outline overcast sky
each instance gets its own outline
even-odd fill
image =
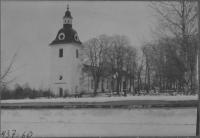
[[[67,4],[69,4],[69,9],[73,18],[73,27],[77,32],[81,41],[83,42],[88,40],[101,34],[114,35],[112,34],[126,35],[130,40],[132,45],[139,47],[141,44],[141,40],[143,37],[148,40],[150,35],[150,31],[149,27],[152,26],[152,15],[150,10],[148,7],[148,2],[134,2],[128,1],[124,2],[86,1],[76,2],[62,1],[58,2],[54,1],[28,1],[30,2],[22,1],[1,1],[1,36],[2,68],[2,72],[10,61],[15,52],[20,48],[17,61],[13,64],[13,69],[24,66],[9,75],[9,79],[21,75],[23,75],[14,82],[22,85],[28,82],[32,88],[36,88],[40,87],[41,83],[47,88],[49,86],[50,66],[50,47],[48,46],[55,38],[58,30],[62,28],[63,24],[62,18],[67,8]]]

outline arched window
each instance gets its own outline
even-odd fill
[[[78,54],[79,54],[77,49],[76,52],[76,58],[78,58]]]
[[[63,57],[63,49],[59,49],[59,57]]]

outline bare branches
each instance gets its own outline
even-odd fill
[[[1,80],[2,80],[11,72],[11,68],[14,62],[16,61],[19,50],[19,48],[12,58],[11,62],[3,75],[1,75]]]
[[[17,51],[15,53],[11,60],[11,61],[6,69],[4,73],[2,73],[0,77],[1,83],[5,85],[6,84],[8,84],[15,81],[16,79],[22,76],[23,75],[20,75],[11,79],[12,80],[6,81],[6,79],[9,75],[10,74],[16,71],[22,67],[26,65],[24,65],[20,66],[14,69],[12,69],[13,65],[17,59],[18,57],[19,52],[21,47],[19,47]]]
[[[195,47],[194,40],[196,36],[197,32],[197,13],[196,9],[197,3],[195,2],[178,1],[176,2],[151,2],[150,6],[155,12],[155,16],[157,20],[156,30],[152,31],[157,38],[158,44],[161,48],[161,45],[167,46],[164,51],[165,60],[161,61],[165,68],[165,72],[163,72],[164,77],[169,80],[171,78],[178,81],[181,88],[184,85],[191,86],[192,80],[192,76],[194,76],[194,68],[196,60],[196,53],[192,50],[196,49]],[[176,73],[172,72],[171,74],[174,74],[174,78],[168,75],[168,78],[166,78],[169,71],[176,71]],[[156,51],[160,48],[158,46],[154,46],[154,50]],[[173,65],[173,67],[170,66]]]
[[[117,73],[118,75],[116,76],[117,82],[117,90],[119,93],[119,82],[121,81],[122,75],[126,70],[126,72],[134,75],[135,71],[134,71],[136,63],[137,51],[137,50],[130,45],[129,39],[125,36],[115,35],[111,37],[106,35],[101,35],[96,38],[91,39],[84,43],[85,48],[83,53],[83,57],[85,62],[83,73],[83,77],[88,76],[88,75],[92,77],[95,83],[94,92],[95,93],[97,87],[100,80],[104,78],[113,78],[113,76]]]
[[[84,67],[82,71],[83,77],[87,76],[91,76],[94,80],[95,84],[94,95],[96,95],[96,93],[99,81],[100,81],[100,78],[105,76],[106,72],[105,70],[107,61],[106,57],[108,49],[108,46],[110,42],[109,40],[110,38],[106,35],[101,35],[96,38],[93,38],[84,43],[83,58],[84,64],[85,62]]]

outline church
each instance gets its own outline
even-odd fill
[[[82,74],[80,66],[82,64],[81,60],[79,56],[84,47],[78,36],[78,34],[72,27],[72,20],[73,18],[70,11],[69,12],[69,7],[67,4],[67,10],[63,18],[63,26],[58,32],[54,41],[51,43],[49,45],[51,49],[50,70],[51,70],[50,79],[50,86],[51,92],[55,95],[59,97],[63,97],[66,93],[72,95],[83,92],[88,93],[93,93],[94,91],[94,82],[92,78],[92,77],[83,78],[83,81],[81,78]],[[111,84],[109,79],[105,79],[101,81],[100,82],[97,91],[98,92],[110,92],[111,90],[110,84]],[[85,67],[84,65],[83,68]]]

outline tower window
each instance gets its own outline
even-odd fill
[[[63,80],[61,79],[63,78],[60,74],[59,79],[59,80]]]
[[[60,33],[58,36],[59,41],[60,40],[64,40],[65,38],[65,34],[64,33]]]
[[[63,57],[63,49],[59,49],[59,57]]]
[[[79,54],[77,49],[76,52],[76,58],[78,58],[78,54]]]

